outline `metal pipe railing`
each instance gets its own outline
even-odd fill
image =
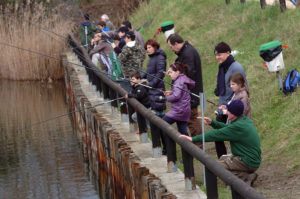
[[[179,138],[180,133],[170,125],[152,112],[146,108],[135,99],[131,98],[127,100],[130,105],[144,117],[152,123],[158,127],[164,127],[162,130],[185,150],[191,155],[205,165],[207,173],[207,195],[208,199],[213,198],[218,198],[217,189],[216,177],[217,177],[224,181],[226,184],[231,186],[232,190],[232,197],[235,199],[244,197],[250,199],[264,199],[264,197],[251,187],[222,166],[213,158],[208,155],[195,145],[185,139]],[[113,81],[99,70],[91,61],[86,51],[80,46],[76,40],[73,35],[69,35],[69,43],[81,61],[85,66],[88,74],[91,81],[97,84],[101,83],[102,90],[106,90],[102,87],[106,86],[111,89],[119,95],[123,96],[127,93],[123,88]],[[96,85],[98,89],[101,86]]]

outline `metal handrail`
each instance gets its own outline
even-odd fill
[[[245,197],[249,199],[264,199],[265,197],[263,196],[254,189],[233,174],[222,166],[214,159],[195,145],[185,139],[179,138],[180,133],[176,130],[170,125],[152,112],[146,108],[134,98],[129,98],[127,101],[131,106],[150,122],[159,127],[161,126],[165,127],[162,130],[177,143],[186,151],[191,155],[198,160],[214,175],[223,180],[226,184],[231,186],[233,192],[237,192],[240,196]],[[69,34],[69,43],[73,48],[74,52],[78,55],[81,62],[85,65],[87,70],[95,75],[104,83],[110,88],[123,97],[127,93],[124,89],[101,72],[96,70],[97,68],[91,61],[87,53],[80,45],[76,40],[73,35]],[[211,188],[207,187],[207,191]],[[210,198],[208,193],[207,192],[208,198]],[[214,195],[217,197],[217,194],[211,194]]]

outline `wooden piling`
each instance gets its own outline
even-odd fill
[[[81,81],[83,80],[77,76],[87,73],[78,68],[75,70],[68,62],[64,62],[66,78],[65,79],[67,99],[73,112],[72,116],[74,121],[74,129],[77,135],[79,141],[82,145],[83,152],[85,161],[89,162],[90,170],[97,176],[90,176],[98,182],[101,198],[106,198],[108,193],[111,198],[124,198],[128,199],[141,198],[177,198],[172,194],[167,192],[165,187],[161,184],[161,180],[153,174],[149,173],[149,169],[139,163],[139,158],[133,152],[129,144],[121,137],[119,133],[111,123],[112,122],[118,123],[118,120],[108,121],[101,111],[105,109],[105,106],[95,108],[87,95],[88,92],[85,88],[89,85]],[[112,98],[117,96],[115,92],[109,90],[106,83],[98,82],[96,89],[101,89],[105,98]],[[117,107],[118,103],[112,103],[113,106]]]

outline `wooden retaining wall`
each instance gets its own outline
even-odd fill
[[[161,184],[161,180],[153,174],[149,172],[149,169],[140,164],[140,159],[132,150],[129,144],[123,138],[120,134],[120,130],[125,130],[133,136],[135,135],[129,132],[129,124],[121,121],[119,113],[116,113],[110,106],[110,104],[93,107],[97,104],[103,103],[105,101],[98,96],[86,79],[78,77],[81,73],[85,73],[84,70],[80,70],[68,63],[71,60],[66,57],[64,58],[65,80],[67,96],[67,100],[73,113],[74,126],[79,140],[82,145],[85,159],[89,164],[95,175],[96,180],[101,190],[99,190],[101,198],[130,198],[177,198],[172,194]],[[77,61],[74,59],[72,62]]]

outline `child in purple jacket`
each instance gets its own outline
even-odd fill
[[[186,76],[188,73],[188,66],[181,63],[175,63],[170,65],[168,72],[168,76],[169,75],[173,81],[172,91],[166,91],[165,94],[167,97],[167,101],[171,103],[171,108],[163,119],[170,124],[172,124],[176,122],[179,132],[184,135],[188,135],[187,128],[187,122],[190,118],[191,107],[190,106],[190,95],[189,90],[195,86],[195,82]],[[186,190],[190,190],[195,189],[194,178],[193,157],[189,155],[186,151],[182,149],[182,153],[184,169]],[[170,137],[166,135],[167,153],[168,168],[168,172],[177,172],[177,167],[176,160],[177,162],[176,151],[176,144]]]

